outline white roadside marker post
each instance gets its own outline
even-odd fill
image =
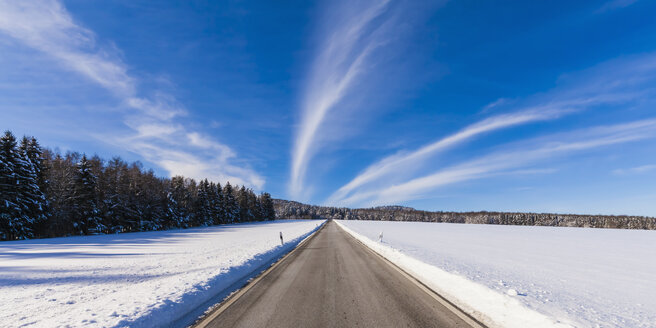
[[[284,245],[282,232],[280,232],[280,236],[281,246]]]
[[[383,232],[381,231],[379,235],[379,242],[383,243],[382,242],[383,236]]]

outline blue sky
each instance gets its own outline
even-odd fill
[[[644,0],[579,1],[507,1],[482,3],[478,1],[220,1],[0,1],[0,128],[36,136],[44,146],[140,161],[163,176],[178,175],[244,184],[277,197],[319,204],[358,207],[397,203],[427,210],[485,210],[656,215],[656,23],[653,19],[656,3]]]

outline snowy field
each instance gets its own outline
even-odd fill
[[[204,311],[197,311],[198,307],[208,307],[239,287],[263,265],[270,263],[291,249],[318,227],[321,221],[293,220],[229,225],[194,229],[63,238],[10,242],[0,242],[0,327],[59,327],[63,326],[124,327],[168,327],[171,322],[180,327],[190,323]],[[278,232],[284,233],[285,245],[281,246]]]
[[[595,327],[656,327],[656,231],[546,227],[505,226],[409,222],[339,221],[346,229],[368,245],[466,310],[494,326],[517,327],[560,326]],[[384,241],[379,244],[378,239],[382,231]]]

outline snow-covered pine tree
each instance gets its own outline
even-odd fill
[[[262,215],[265,221],[266,220],[275,220],[275,210],[274,206],[273,201],[270,194],[265,192],[261,194],[260,199],[260,203],[262,207]]]
[[[73,226],[75,234],[96,234],[101,233],[106,230],[102,224],[99,215],[96,200],[96,193],[95,189],[96,179],[91,170],[91,165],[84,154],[77,166],[77,170],[74,181],[73,188],[73,193],[69,201],[69,205],[71,206],[73,215]]]
[[[198,190],[198,186],[195,180],[191,178],[185,178],[184,183],[185,189],[184,198],[182,202],[186,208],[189,218],[189,226],[192,227],[198,226],[199,224],[197,208],[198,203],[197,200]]]
[[[133,207],[133,196],[132,183],[128,164],[116,156],[107,165],[104,171],[103,183],[107,184],[103,201],[103,214],[110,227],[110,232],[120,232],[133,231],[137,230],[139,225],[137,215]]]
[[[235,193],[232,187],[229,182],[227,182],[223,189],[223,195],[225,215],[225,223],[233,223],[238,221],[240,211],[239,206],[235,197]]]
[[[166,202],[166,210],[165,215],[163,219],[164,228],[167,229],[178,228],[178,223],[182,215],[180,212],[180,207],[173,195],[172,189],[169,189],[167,193]]]
[[[44,230],[44,235],[50,237],[70,235],[72,233],[71,214],[71,209],[69,206],[69,199],[72,193],[73,178],[75,175],[74,163],[71,154],[67,154],[65,158],[58,154],[49,154],[49,160],[47,163],[47,179],[48,183],[46,192],[49,214],[47,229]]]
[[[145,231],[160,230],[162,227],[162,219],[164,211],[162,207],[163,201],[161,198],[163,194],[161,190],[161,185],[152,170],[144,171],[139,166],[137,171],[134,172],[134,179],[138,181],[135,187],[136,191],[136,207],[141,219],[141,231]]]
[[[122,209],[123,209],[123,216],[125,227],[127,231],[142,231],[143,227],[143,215],[142,208],[138,205],[142,201],[140,192],[141,190],[139,178],[141,174],[140,168],[141,164],[137,162],[125,167],[124,171],[121,175],[120,180],[118,185]]]
[[[209,213],[211,220],[211,225],[215,225],[220,223],[221,199],[220,201],[221,196],[219,190],[217,186],[214,182],[210,182],[208,191],[209,205]]]
[[[236,199],[239,206],[239,222],[245,222],[252,221],[252,213],[250,205],[248,191],[245,186],[242,185],[240,189],[238,190]]]
[[[216,216],[214,222],[216,224],[221,224],[226,223],[226,213],[224,205],[224,199],[222,187],[220,183],[216,183],[214,191],[215,192],[214,199],[215,214]]]
[[[122,168],[126,165],[118,157],[114,157],[109,161],[104,169],[103,174],[97,181],[100,188],[103,189],[104,196],[99,204],[99,211],[107,223],[109,233],[118,233],[124,231],[123,222],[123,212],[120,207],[120,199],[121,197],[118,191],[118,185],[122,172]]]
[[[210,215],[209,185],[208,179],[206,179],[199,182],[194,209],[194,214],[197,227],[198,226],[207,226],[212,224],[212,219]]]
[[[17,148],[16,140],[12,133],[7,131],[0,141],[0,172],[0,220],[0,234],[2,238],[10,240],[34,238],[34,223],[43,220],[43,196],[37,184],[36,172],[27,155],[26,151],[23,147]],[[24,137],[24,144],[27,148],[27,142]]]
[[[263,220],[262,215],[262,210],[261,205],[257,196],[251,189],[246,190],[248,191],[247,195],[248,195],[249,206],[251,213],[251,221],[261,221]]]
[[[205,217],[203,221],[203,226],[210,226],[214,224],[214,218],[213,197],[212,185],[207,178],[203,182],[203,188],[205,192],[204,211]]]
[[[18,169],[20,158],[17,152],[16,143],[16,139],[10,131],[6,131],[4,135],[0,138],[0,239],[5,240],[14,240],[19,238],[23,229],[22,215],[23,215],[19,197],[17,184],[18,182],[16,170]]]
[[[161,180],[157,178],[152,170],[144,171],[142,165],[138,162],[131,165],[129,171],[129,175],[131,195],[131,207],[135,214],[137,224],[136,227],[139,231],[149,231],[162,229],[163,225],[162,221],[166,211],[166,192]]]
[[[162,179],[157,177],[153,171],[151,169],[143,175],[145,180],[143,193],[148,194],[146,205],[149,208],[148,213],[150,216],[153,224],[151,229],[156,230],[162,230],[166,229],[166,217],[167,205],[166,207],[167,199],[166,197],[167,193],[167,189],[165,184]]]
[[[45,194],[47,187],[47,166],[45,165],[44,152],[37,140],[33,137],[31,137],[24,143],[26,143],[25,147],[27,156],[34,167],[35,172],[37,177],[37,184],[42,193]]]
[[[185,182],[184,177],[180,176],[171,177],[171,185],[169,191],[168,213],[171,227],[183,228],[187,228],[190,226],[189,213],[185,205],[188,198],[188,192],[185,187]]]
[[[25,222],[29,224],[31,232],[27,238],[34,237],[33,232],[35,227],[40,224],[46,219],[45,212],[45,196],[40,185],[44,183],[43,173],[42,152],[35,139],[31,138],[23,137],[18,150],[21,160],[16,170],[18,181],[18,189],[19,197],[23,203],[22,206],[24,210],[23,214]]]

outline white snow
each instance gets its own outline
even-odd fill
[[[342,227],[364,243],[485,323],[494,327],[542,327],[557,326],[598,327],[656,327],[656,231],[550,227],[540,227],[404,222],[358,221],[338,221]],[[384,237],[382,242],[377,242],[382,230]]]
[[[319,227],[322,221],[292,220],[261,223],[248,223],[193,229],[21,241],[0,243],[0,327],[62,327],[66,326],[125,327],[183,326],[189,324],[211,305],[220,301],[269,264],[290,250]],[[284,235],[285,245],[280,245],[280,232]]]

